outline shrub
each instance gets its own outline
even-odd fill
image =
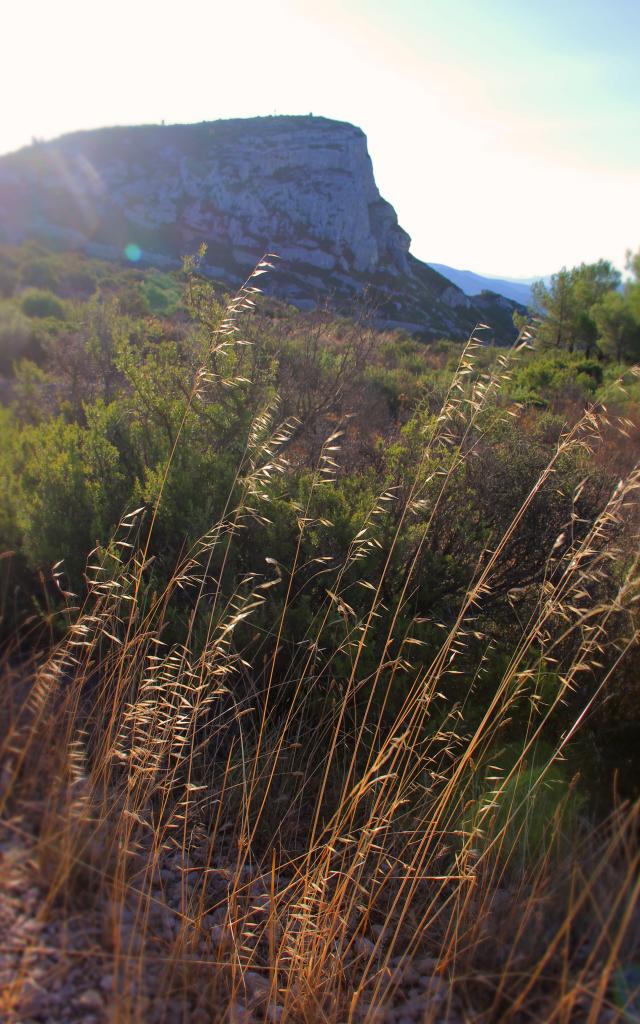
[[[26,316],[41,319],[50,318],[63,321],[67,318],[66,304],[50,292],[36,289],[30,289],[23,296],[21,302],[21,309]]]
[[[28,317],[11,302],[0,302],[0,373],[7,375],[11,372],[13,361],[25,357],[33,357],[36,353],[33,349],[38,347],[34,335],[33,325]]]
[[[22,264],[20,271],[20,282],[23,287],[32,287],[56,292],[59,284],[59,277],[56,265],[53,259],[46,257],[29,259]]]
[[[511,392],[516,400],[543,406],[548,404],[549,400],[562,394],[583,399],[591,398],[603,381],[603,368],[601,363],[594,359],[588,359],[583,356],[560,352],[543,351],[532,355],[515,371]]]
[[[142,292],[150,311],[158,315],[169,316],[176,312],[182,302],[182,289],[174,277],[168,274],[153,272],[147,277],[142,286]]]
[[[18,274],[16,269],[8,262],[0,262],[0,297],[7,298],[12,297],[18,284]]]

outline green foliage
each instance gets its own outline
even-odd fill
[[[59,320],[67,320],[67,311],[63,302],[50,292],[39,289],[29,289],[24,294],[21,301],[22,312],[28,317],[42,319],[51,318]]]
[[[13,296],[18,284],[18,273],[14,261],[5,253],[0,256],[0,298],[8,298]]]
[[[545,407],[551,399],[562,394],[587,399],[592,398],[603,380],[603,366],[597,359],[586,358],[582,355],[553,350],[542,351],[536,358],[525,361],[515,372],[512,387],[513,397],[518,401]]]
[[[10,375],[14,361],[24,357],[33,357],[34,351],[38,349],[32,322],[12,301],[0,301],[0,374]]]
[[[614,291],[620,284],[620,275],[608,261],[601,260],[593,264],[583,264],[570,270],[563,268],[553,276],[548,287],[541,281],[533,284],[532,291],[535,304],[544,313],[544,318],[537,332],[537,344],[542,348],[565,349],[571,353],[580,349],[588,356],[596,353],[599,335],[593,308],[610,292]]]
[[[145,280],[142,286],[142,292],[148,308],[153,314],[165,316],[172,316],[182,304],[182,288],[174,276],[153,271]]]
[[[232,601],[245,580],[277,570],[282,586],[272,586],[249,623],[238,625],[237,645],[254,643],[257,629],[265,658],[273,652],[276,634],[283,649],[302,652],[320,620],[339,651],[330,669],[319,670],[313,697],[317,709],[332,699],[350,676],[352,649],[380,580],[380,605],[359,666],[360,679],[350,712],[354,715],[386,685],[385,721],[389,722],[408,694],[405,670],[378,668],[393,662],[407,637],[426,666],[437,655],[443,635],[487,555],[504,537],[517,510],[526,505],[517,533],[506,542],[477,634],[490,637],[494,660],[485,660],[476,636],[441,678],[441,699],[464,704],[460,727],[471,728],[494,693],[518,627],[521,602],[533,601],[550,569],[549,553],[569,522],[578,537],[594,513],[600,491],[614,485],[603,470],[598,487],[583,484],[591,469],[579,447],[556,459],[553,475],[538,492],[537,484],[567,427],[612,384],[613,366],[585,354],[556,348],[522,352],[505,373],[503,352],[479,346],[461,371],[460,348],[446,341],[428,348],[403,334],[379,333],[367,322],[348,322],[325,311],[303,315],[256,298],[255,314],[229,342],[219,331],[225,316],[222,295],[192,269],[184,299],[177,296],[174,276],[126,269],[109,274],[91,264],[86,275],[97,282],[95,295],[71,301],[36,291],[0,304],[12,348],[11,410],[2,419],[0,550],[16,550],[18,583],[27,592],[34,574],[63,559],[71,589],[83,597],[87,556],[97,545],[108,550],[123,511],[144,506],[153,525],[141,593],[156,595],[169,586],[176,564],[189,555],[199,572],[207,564],[205,596],[214,590],[220,602]],[[188,587],[168,626],[173,637],[187,621],[195,651],[211,630],[207,596],[191,621],[195,598]],[[269,437],[288,419],[281,463]],[[341,604],[331,597],[330,573],[341,572]],[[31,358],[27,330],[39,330],[39,359]],[[56,263],[61,286],[79,267]],[[202,554],[216,530],[230,538]],[[285,701],[291,681],[284,669],[278,692]],[[290,610],[283,595],[290,581],[295,600]],[[35,300],[39,313],[27,316],[23,303]],[[461,693],[461,680],[475,679],[471,694]],[[66,320],[53,317],[51,303],[58,304]],[[335,431],[339,438],[325,451],[325,439]],[[518,704],[517,727],[529,712]]]
[[[47,403],[47,392],[50,388],[50,380],[48,376],[40,366],[32,360],[22,359],[13,365],[14,379],[12,392],[13,400],[13,407],[17,412],[21,423],[35,424],[48,419],[51,411]]]
[[[66,423],[59,417],[34,426],[26,426],[9,440],[13,449],[15,508],[15,525],[21,536],[21,547],[29,564],[35,568],[47,568],[63,556],[71,571],[78,580],[91,545],[91,513],[89,497],[89,482],[91,471],[87,464],[83,432],[77,424]]]
[[[619,472],[612,424],[621,423],[624,446],[638,416],[638,377],[626,367],[563,348],[499,352],[473,339],[462,349],[446,342],[433,347],[319,310],[305,316],[269,303],[251,287],[226,301],[190,260],[184,301],[174,300],[173,277],[124,270],[96,277],[95,295],[65,299],[68,320],[28,320],[16,299],[5,300],[7,313],[39,333],[42,359],[16,358],[0,412],[0,630],[24,624],[8,642],[4,793],[11,816],[24,793],[39,815],[31,846],[52,882],[51,905],[109,907],[103,931],[115,943],[113,906],[125,886],[130,914],[140,921],[141,957],[158,943],[149,909],[166,861],[179,884],[166,890],[181,921],[158,1002],[162,1014],[176,976],[186,1020],[191,1005],[218,1005],[243,985],[237,943],[209,942],[196,963],[181,955],[202,943],[202,908],[220,902],[219,854],[232,844],[223,930],[272,972],[280,992],[292,990],[310,956],[306,936],[331,936],[332,955],[315,957],[316,977],[291,1010],[299,1019],[355,1020],[359,992],[372,992],[363,1020],[394,996],[399,975],[381,981],[380,966],[424,952],[436,997],[447,980],[448,1002],[490,1020],[508,1014],[510,998],[533,1019],[551,1019],[558,1006],[581,1010],[586,970],[593,981],[596,951],[616,983],[608,993],[596,983],[595,1013],[611,995],[626,1003],[633,979],[613,972],[634,945],[625,935],[637,889],[637,808],[610,816],[611,781],[622,798],[638,796],[638,632],[637,473]],[[592,401],[622,386],[628,391],[626,415],[597,416]],[[256,947],[254,923],[269,925],[253,897],[266,886],[277,927]],[[607,823],[586,833],[587,796],[603,794]],[[594,308],[621,314],[615,292],[606,291]],[[135,1005],[115,1003],[115,1016],[137,1020]],[[352,979],[342,962],[352,949],[361,963]],[[61,289],[70,267],[56,263]],[[604,338],[611,321],[593,316]]]
[[[603,355],[618,362],[634,362],[640,359],[640,320],[635,318],[628,296],[612,291],[605,294],[591,309],[598,335],[598,346]]]
[[[636,367],[629,367],[623,364],[612,363],[607,367],[602,385],[597,394],[598,400],[604,403],[613,403],[626,406],[633,412],[640,406],[640,377]]]
[[[31,287],[52,292],[56,292],[60,282],[56,265],[53,258],[47,257],[35,257],[23,263],[20,270],[20,283],[23,288]]]
[[[499,835],[501,852],[506,863],[516,855],[519,862],[532,860],[548,847],[551,837],[556,842],[575,834],[578,817],[584,806],[584,796],[575,790],[561,764],[552,761],[552,749],[538,746],[534,754],[522,762],[519,743],[495,757],[509,765],[502,778],[493,776],[493,782],[478,799],[464,826],[474,834],[474,843],[482,845]]]

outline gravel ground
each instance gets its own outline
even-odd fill
[[[198,917],[194,904],[203,892],[197,854],[185,863],[179,854],[164,857],[154,876],[150,900],[103,901],[80,909],[48,902],[26,840],[6,831],[0,840],[0,1018],[12,1024],[91,1024],[130,1022],[204,1024],[250,1024],[296,1018],[281,992],[273,993],[266,973],[259,970],[260,961],[266,962],[272,878],[256,876],[246,867],[241,874],[242,907],[229,900],[235,869],[221,864],[207,871],[206,905],[216,909],[201,916],[200,929],[184,928],[180,906],[192,907],[188,917]],[[407,962],[398,957],[390,963],[396,994],[384,1011],[361,999],[355,1016],[360,1020],[405,1024],[425,1020],[462,1024],[464,1018],[451,1011],[449,986],[434,973],[437,963],[428,957]],[[250,955],[252,966],[232,988],[220,980],[214,1006],[210,1003],[215,990],[210,963],[229,952],[234,944]],[[354,943],[349,957],[356,971],[374,950],[373,940],[359,936]],[[187,965],[194,973],[188,987],[176,980]],[[181,948],[180,965],[170,961],[176,948]],[[198,972],[208,981],[199,995]],[[276,878],[277,886],[286,889],[288,879]],[[234,928],[232,919],[243,923]]]
[[[186,862],[178,852],[163,854],[143,901],[139,897],[141,879],[130,878],[125,901],[77,894],[76,905],[48,899],[28,839],[0,826],[0,1021],[12,1024],[255,1024],[303,1021],[295,1006],[295,992],[272,989],[267,969],[269,940],[277,939],[271,876],[259,876],[246,867],[238,874],[229,860],[206,867],[206,886],[202,885],[203,871],[209,860],[207,853],[193,853]],[[489,1018],[460,1005],[433,957],[391,958],[383,976],[387,989],[384,1007],[370,1001],[364,982],[352,1020],[368,1024],[491,1024]],[[373,937],[357,936],[345,961],[352,988],[358,987],[364,966],[375,951]],[[290,879],[275,876],[275,893],[286,894]],[[598,1016],[597,1024],[625,1019],[609,1011]],[[248,963],[248,969],[232,971],[215,963]]]

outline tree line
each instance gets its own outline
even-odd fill
[[[540,348],[565,350],[571,353],[581,351],[588,357],[593,356],[618,362],[634,362],[640,359],[640,250],[634,254],[629,251],[627,260],[628,280],[623,283],[621,273],[608,261],[602,260],[589,264],[583,263],[571,269],[564,267],[552,276],[549,285],[540,280],[532,286],[533,303],[532,314],[542,317],[537,332],[537,343]],[[523,319],[517,313],[514,319],[517,326],[521,326]]]

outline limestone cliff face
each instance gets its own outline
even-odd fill
[[[11,240],[42,236],[113,259],[133,254],[155,264],[177,265],[184,254],[195,252],[203,241],[208,245],[205,270],[230,282],[240,281],[264,252],[275,252],[282,259],[269,283],[271,291],[304,306],[331,292],[343,306],[366,286],[374,286],[387,321],[403,323],[428,335],[465,331],[476,318],[473,300],[409,254],[410,237],[399,225],[393,207],[378,194],[364,133],[353,125],[315,117],[269,117],[187,125],[116,128],[72,134],[50,143],[40,143],[0,159],[0,238]]]

